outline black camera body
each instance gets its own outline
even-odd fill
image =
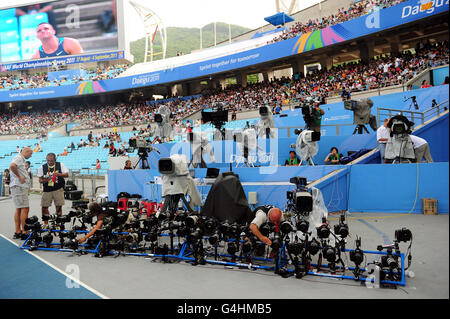
[[[402,229],[396,230],[395,231],[395,237],[398,242],[407,242],[412,240],[412,232],[408,229],[403,227]]]

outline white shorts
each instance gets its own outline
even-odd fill
[[[10,188],[11,196],[12,196],[15,207],[16,208],[28,208],[29,206],[29,199],[28,188],[17,186],[13,186],[11,187]]]

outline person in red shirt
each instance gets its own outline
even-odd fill
[[[426,81],[428,80],[423,80],[421,88],[427,88],[432,86]]]
[[[96,168],[97,170],[101,169],[101,164],[98,158],[96,161]]]

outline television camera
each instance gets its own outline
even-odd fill
[[[386,144],[385,159],[393,162],[393,163],[398,161],[400,162],[404,161],[411,162],[415,161],[415,157],[414,146],[410,136],[414,122],[409,121],[405,116],[398,114],[391,118],[386,126],[391,130],[390,136]]]
[[[376,117],[371,114],[371,109],[374,104],[372,100],[368,98],[366,98],[359,101],[350,99],[344,101],[344,108],[353,111],[354,117],[353,124],[357,125],[353,133],[353,135],[357,133],[362,135],[364,130],[368,134],[370,134],[366,126],[368,123],[374,132],[377,130],[377,124]]]
[[[258,121],[257,128],[258,137],[272,138],[276,138],[276,132],[275,125],[272,112],[271,111],[269,107],[270,106],[264,105],[266,106],[260,106],[259,109],[260,120]]]
[[[213,106],[212,111],[208,112],[203,111],[201,112],[202,122],[205,123],[211,123],[219,133],[220,138],[216,138],[216,134],[214,135],[214,139],[224,140],[226,136],[225,134],[225,130],[223,127],[228,120],[228,110],[224,110],[225,104],[222,102],[218,102]]]
[[[153,147],[153,145],[149,138],[147,138],[147,139],[142,136],[138,136],[137,138],[130,138],[128,142],[129,143],[129,147],[127,151],[128,153],[132,153],[136,148],[138,151],[139,160],[136,164],[133,169],[134,169],[140,164],[138,163],[142,163],[142,168],[145,169],[149,169],[150,167],[148,162],[148,158],[149,152],[155,151],[159,154],[160,154],[159,150]]]
[[[321,133],[309,130],[301,130],[295,129],[295,133],[298,137],[295,146],[293,143],[290,148],[295,148],[296,152],[299,156],[301,160],[300,165],[305,161],[309,165],[314,165],[313,158],[318,152],[319,148],[317,142],[320,141]]]

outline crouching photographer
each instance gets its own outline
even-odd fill
[[[261,233],[260,229],[262,225],[270,221],[275,225],[276,229],[282,220],[282,213],[280,209],[274,206],[267,205],[265,206],[261,206],[256,208],[253,212],[255,217],[251,222],[249,228],[252,233],[261,241],[270,246],[272,245],[272,241],[266,236]]]
[[[103,219],[107,216],[105,212],[103,210],[101,205],[95,202],[92,202],[94,203],[89,204],[88,208],[90,212],[90,216],[95,216],[97,217],[97,221],[95,225],[89,233],[88,233],[83,237],[78,239],[78,242],[81,243],[85,242],[87,239],[94,235],[96,231],[102,228],[103,223]]]

